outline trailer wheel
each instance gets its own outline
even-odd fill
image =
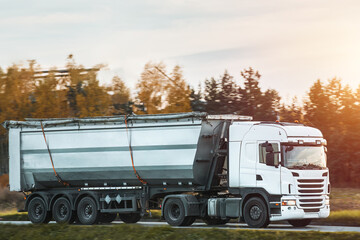
[[[119,214],[119,216],[120,220],[128,224],[132,223],[136,223],[137,222],[141,219],[141,215],[138,213],[129,213],[127,214]]]
[[[292,226],[297,227],[304,227],[310,224],[310,223],[312,219],[298,219],[296,220],[288,220],[288,221]]]
[[[90,197],[83,197],[85,198],[81,199],[78,205],[77,210],[77,215],[80,222],[81,223],[85,225],[91,225],[97,222],[99,214],[99,212],[97,209],[96,202]]]
[[[269,223],[269,218],[267,208],[264,202],[261,198],[257,197],[253,197],[248,200],[245,204],[244,209],[244,218],[249,227],[256,228],[266,228]]]
[[[164,217],[167,223],[173,226],[183,226],[187,223],[186,220],[187,220],[185,216],[185,209],[181,200],[179,199],[171,198],[166,201],[164,208]]]
[[[110,223],[114,221],[116,219],[117,215],[116,213],[100,213],[99,220],[99,222],[104,223]]]
[[[28,216],[31,222],[35,224],[47,224],[51,219],[51,212],[48,212],[46,206],[46,205],[43,199],[39,197],[34,197],[30,202],[28,206]]]
[[[74,220],[74,214],[71,208],[71,204],[70,204],[69,200],[63,197],[59,197],[55,202],[52,209],[53,215],[54,220],[58,223],[67,223],[69,224],[73,222]]]

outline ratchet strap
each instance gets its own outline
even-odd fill
[[[129,137],[128,131],[127,120],[127,116],[125,116],[125,120],[126,132],[129,145],[129,150],[131,158],[132,165],[133,169],[135,175],[142,184],[146,185],[148,183],[143,179],[142,179],[138,173],[135,168],[133,156],[133,152],[131,144]]]
[[[66,182],[62,180],[60,176],[58,174],[55,169],[53,160],[52,155],[50,150],[49,145],[46,138],[44,128],[42,122],[40,121],[42,131],[43,135],[47,148],[51,162],[54,173],[59,183],[63,184],[65,186],[69,186],[69,183]]]

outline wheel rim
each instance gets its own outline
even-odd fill
[[[87,218],[91,218],[93,214],[93,209],[91,205],[89,204],[88,203],[85,207],[84,212],[85,217]]]
[[[257,220],[261,217],[262,211],[259,207],[260,206],[255,205],[251,207],[250,210],[250,216],[253,220]]]
[[[35,204],[34,209],[34,216],[36,219],[40,219],[42,216],[44,211],[43,207],[40,203],[36,203],[38,204]]]
[[[58,212],[61,219],[63,219],[67,217],[68,213],[68,209],[66,205],[65,204],[61,204],[59,207],[59,211]]]
[[[173,204],[170,209],[170,214],[169,214],[171,219],[173,220],[177,220],[180,216],[181,212],[180,208],[177,204]]]

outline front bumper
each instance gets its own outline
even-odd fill
[[[312,219],[325,218],[329,216],[330,214],[330,205],[326,205],[325,203],[325,199],[327,199],[327,196],[324,196],[324,200],[322,206],[318,208],[306,208],[300,207],[299,200],[299,198],[296,198],[296,205],[294,206],[281,206],[280,213],[281,214],[272,214],[270,217],[270,221],[290,220],[293,219]],[[294,197],[292,198],[282,198],[282,200],[290,199],[294,199]]]

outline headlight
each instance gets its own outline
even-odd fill
[[[325,199],[325,205],[330,205],[330,199]]]
[[[296,204],[296,200],[283,200],[282,202],[282,206],[295,206]]]

